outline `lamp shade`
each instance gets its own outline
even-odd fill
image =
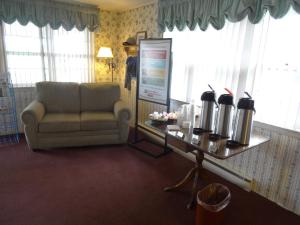
[[[100,47],[99,51],[98,52],[97,57],[102,58],[113,58],[113,56],[112,51],[110,47]]]

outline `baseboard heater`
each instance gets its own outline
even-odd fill
[[[251,191],[252,189],[253,184],[253,180],[228,169],[206,158],[205,158],[203,162],[203,167],[213,173],[234,184],[238,186],[247,191]],[[169,145],[169,147],[173,149],[173,151],[194,162],[196,161],[195,155],[191,153],[186,153],[179,149],[173,146]],[[147,137],[152,139],[152,140],[157,142],[163,146],[164,142],[164,139],[160,138],[159,137],[148,132],[146,130],[140,129],[140,131],[144,133]]]

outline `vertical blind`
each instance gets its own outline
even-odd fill
[[[208,89],[207,84],[211,84],[216,89],[218,94],[224,93],[225,86],[235,93],[235,101],[242,97],[244,91],[248,91],[253,95],[257,112],[255,116],[256,120],[277,126],[300,131],[300,67],[298,61],[300,57],[300,47],[298,43],[300,39],[300,33],[299,29],[295,29],[300,22],[300,16],[291,9],[287,15],[280,20],[275,20],[267,13],[264,18],[260,23],[255,25],[250,23],[247,18],[237,23],[226,22],[224,28],[218,31],[210,27],[204,32],[199,29],[193,31],[187,30],[181,31],[165,32],[163,37],[173,38],[173,63],[171,93],[171,97],[175,99],[188,102],[194,99],[196,103],[200,104],[200,94]]]

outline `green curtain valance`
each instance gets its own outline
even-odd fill
[[[79,30],[83,30],[87,27],[90,31],[94,31],[99,25],[99,11],[96,6],[89,5],[85,4],[73,4],[64,2],[60,2],[52,0],[0,0],[0,21],[10,24],[17,20],[18,20],[20,24],[25,25],[30,21],[38,27],[42,27],[48,24],[50,25],[52,29],[57,29],[62,25],[66,30],[70,30],[75,27]]]
[[[223,28],[226,19],[232,22],[236,22],[242,20],[247,16],[251,23],[255,24],[259,22],[267,11],[267,9],[273,18],[281,18],[286,14],[291,6],[292,6],[297,13],[300,13],[300,0],[159,0],[158,24],[161,31],[164,32],[167,27],[171,32],[176,25],[178,30],[183,30],[186,26],[192,31],[198,24],[201,30],[206,30],[210,23],[215,29],[219,29]]]

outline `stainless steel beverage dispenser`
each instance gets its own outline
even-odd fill
[[[250,95],[246,92],[244,93],[249,96],[245,98],[240,98],[237,106],[237,110],[234,121],[232,139],[233,141],[243,145],[248,145],[249,143],[252,127],[253,118],[253,114],[255,111],[254,105],[254,101]]]
[[[210,84],[209,86],[211,89],[211,91],[207,91],[203,93],[201,97],[202,105],[200,117],[200,129],[202,129],[206,131],[212,131],[213,124],[214,120],[215,108],[215,104],[217,105],[215,98],[215,91],[211,88]]]
[[[231,92],[228,89],[224,89],[230,93],[228,94],[223,94],[218,98],[218,102],[219,106],[217,115],[215,127],[215,131],[214,133],[222,137],[226,138],[230,136],[231,127],[232,121],[232,112],[234,107],[233,100],[233,96]]]

